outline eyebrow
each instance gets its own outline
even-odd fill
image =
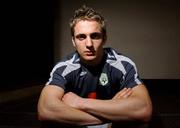
[[[100,32],[92,32],[94,33],[90,33],[90,38],[96,40],[104,38],[103,37],[102,33]],[[87,38],[87,35],[82,33],[81,35],[81,33],[79,34],[78,34],[74,37],[81,40],[82,38],[82,40]]]
[[[102,33],[100,32],[94,32],[89,34],[91,35],[89,36],[96,35],[102,35]],[[83,33],[80,33],[74,36],[77,37],[83,35],[87,36],[87,35]]]

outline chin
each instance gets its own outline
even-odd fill
[[[92,62],[96,61],[96,57],[94,56],[87,56],[82,58],[83,60],[88,62]]]

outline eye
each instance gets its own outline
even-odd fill
[[[86,39],[86,35],[84,34],[78,34],[76,37],[75,35],[76,39],[81,40],[82,40]]]
[[[90,35],[91,39],[96,39],[94,40],[102,39],[102,34],[100,33],[93,33]]]

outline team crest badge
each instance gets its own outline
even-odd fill
[[[106,73],[101,73],[101,75],[99,79],[99,81],[100,85],[104,86],[108,84],[108,78]]]

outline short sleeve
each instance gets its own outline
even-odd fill
[[[130,60],[129,62],[126,61],[122,62],[124,66],[126,73],[125,73],[123,78],[122,85],[125,87],[131,87],[131,88],[135,86],[143,83],[141,79],[139,77],[135,63]]]
[[[62,76],[62,71],[65,69],[63,67],[57,68],[54,67],[50,75],[49,81],[45,84],[48,85],[56,85],[63,88],[64,90],[65,88],[65,86],[67,82],[66,78]]]

